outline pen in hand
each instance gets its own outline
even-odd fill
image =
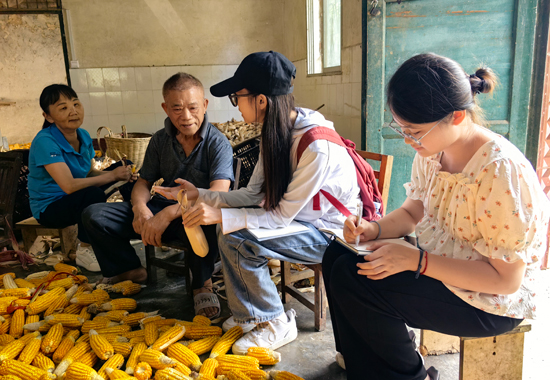
[[[359,227],[361,223],[362,217],[363,205],[361,201],[358,201],[357,208],[357,215],[356,226]],[[360,234],[356,236],[355,244],[357,248],[358,244],[359,246],[360,238]]]

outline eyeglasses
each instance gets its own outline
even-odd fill
[[[239,97],[243,97],[256,96],[256,94],[246,93],[248,94],[242,94],[240,95],[236,94],[232,94],[228,96],[233,106],[236,107],[238,106],[238,99]]]
[[[392,123],[396,123],[394,119],[392,117],[392,120],[388,125],[389,128],[400,135],[404,138],[407,138],[415,142],[417,145],[422,146],[421,142],[420,141],[425,137],[440,123],[441,123],[444,119],[439,120],[429,131],[419,138],[415,138],[415,137],[407,133],[403,132],[400,126],[393,126]]]

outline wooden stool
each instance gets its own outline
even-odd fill
[[[28,251],[39,235],[60,236],[61,250],[63,254],[68,256],[71,250],[76,251],[76,243],[78,231],[77,225],[69,226],[65,228],[58,229],[54,228],[47,228],[39,224],[37,220],[33,217],[21,221],[16,224],[17,228],[21,229],[23,238],[24,248]]]
[[[531,330],[531,325],[524,320],[519,326],[508,332],[497,336],[481,338],[459,337],[442,334],[427,330],[421,330],[421,345],[420,349],[422,353],[435,354],[456,352],[460,351],[459,380],[492,380],[496,379],[503,380],[521,380],[523,365],[524,334]]]

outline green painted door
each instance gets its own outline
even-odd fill
[[[492,96],[482,95],[480,104],[492,130],[505,136],[525,153],[533,54],[537,0],[446,0],[378,1],[378,7],[382,12],[377,16],[369,15],[372,1],[363,0],[363,38],[366,43],[366,87],[363,98],[363,108],[367,124],[362,134],[366,139],[366,150],[393,155],[394,162],[388,211],[398,208],[406,198],[403,184],[409,181],[412,161],[415,152],[404,143],[403,139],[385,126],[391,121],[391,115],[385,104],[385,87],[392,74],[403,61],[418,53],[431,52],[452,58],[460,63],[470,75],[482,64],[491,67],[500,78],[500,85]]]

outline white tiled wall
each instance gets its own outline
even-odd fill
[[[361,61],[362,54],[360,45],[342,49],[342,74],[332,75],[307,77],[307,60],[302,60],[294,62],[297,68],[297,74],[294,92],[297,105],[313,109],[325,104],[319,111],[329,120],[334,122],[336,130],[344,137],[353,140],[359,147],[361,134],[360,130],[361,122]]]
[[[164,83],[170,76],[180,71],[186,72],[195,76],[202,82],[205,88],[205,96],[209,101],[208,110],[209,120],[213,122],[225,122],[231,119],[242,120],[242,116],[235,107],[231,105],[228,98],[216,98],[211,95],[209,89],[212,85],[233,75],[237,67],[236,65],[216,65],[212,66],[182,66],[148,67],[100,68],[76,69],[70,69],[71,83],[73,88],[77,93],[85,109],[85,116],[83,126],[94,138],[97,134],[97,129],[102,126],[107,126],[115,132],[121,132],[121,125],[126,125],[129,132],[142,132],[153,133],[163,127],[163,122],[166,116],[161,106],[163,99],[161,90]],[[103,131],[102,136],[107,132]]]

